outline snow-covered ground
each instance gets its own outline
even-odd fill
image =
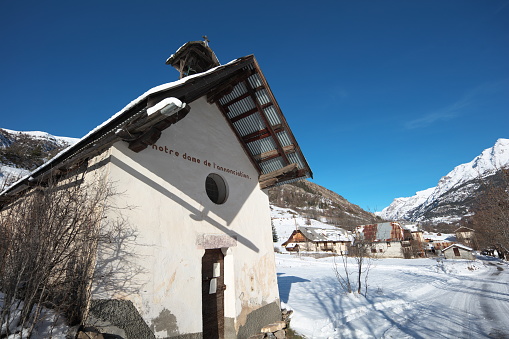
[[[53,311],[43,307],[39,316],[40,321],[39,321],[30,334],[28,329],[30,325],[28,324],[23,328],[18,325],[21,315],[21,310],[23,306],[23,302],[16,301],[10,308],[10,314],[7,322],[7,316],[4,320],[0,329],[0,337],[8,339],[21,339],[28,338],[29,334],[31,339],[45,339],[49,338],[54,339],[66,339],[69,332],[69,328],[65,323],[64,318]],[[4,294],[0,292],[0,309],[4,308]],[[7,335],[7,327],[12,334]],[[36,312],[36,306],[32,312]]]
[[[334,261],[332,257],[317,259],[291,254],[275,254],[282,307],[294,310],[290,327],[308,338],[509,338],[509,264],[485,257],[475,261],[460,260],[412,259],[376,259],[369,273],[367,297],[348,294],[341,290],[333,269]],[[356,267],[353,260],[349,267]]]

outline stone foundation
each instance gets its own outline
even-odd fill
[[[278,321],[265,326],[261,329],[261,333],[250,336],[249,339],[262,339],[267,338],[286,339],[286,329],[289,325],[290,320],[290,316],[294,311],[283,309],[281,312],[282,321]]]

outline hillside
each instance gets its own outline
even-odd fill
[[[358,225],[367,224],[380,221],[383,219],[349,202],[344,198],[338,194],[323,187],[307,180],[303,180],[296,182],[275,187],[269,190],[269,198],[272,205],[284,208],[288,208],[298,212],[301,216],[317,220],[324,223],[333,224],[343,228],[349,230]]]
[[[63,149],[76,142],[76,138],[57,137],[44,132],[22,132],[5,129],[0,129],[0,188],[7,184],[16,180],[38,167],[50,159]]]

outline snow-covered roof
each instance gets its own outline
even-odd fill
[[[459,227],[459,228],[455,230],[455,233],[460,232],[475,232],[474,229],[469,228],[464,226],[463,226]]]
[[[418,224],[404,224],[400,223],[400,225],[402,228],[411,232],[416,232],[420,231],[419,226]]]
[[[191,75],[176,81],[152,88],[131,102],[109,119],[95,128],[76,143],[62,151],[50,160],[0,193],[0,202],[14,198],[16,194],[28,188],[30,182],[35,182],[47,176],[51,176],[54,170],[72,165],[80,159],[84,159],[118,141],[125,140],[132,146],[132,140],[126,140],[118,133],[141,119],[147,120],[161,131],[173,123],[169,120],[157,120],[157,123],[166,123],[162,129],[154,122],[156,114],[147,115],[147,110],[162,100],[173,97],[187,104],[205,95],[210,103],[215,103],[221,108],[248,155],[261,175],[259,181],[263,188],[303,178],[312,177],[312,173],[254,57],[250,55],[200,73]],[[246,100],[250,101],[253,108],[235,103]],[[143,128],[148,128],[152,125],[144,123]],[[247,112],[239,108],[248,107]]]
[[[67,156],[71,157],[81,151],[85,147],[97,138],[102,136],[97,134],[108,133],[104,130],[116,130],[124,121],[119,119],[124,115],[148,98],[149,96],[178,87],[193,79],[202,77],[237,61],[239,59],[236,59],[225,65],[219,66],[202,73],[191,75],[182,79],[172,82],[156,86],[150,89],[132,101],[123,108],[108,119],[96,127],[72,145],[64,149],[51,159],[34,170],[29,174],[27,176],[23,177],[0,193],[0,196],[4,195],[23,182],[36,177],[41,172],[52,169],[52,165],[62,160]],[[110,125],[116,125],[116,128],[111,128]]]
[[[301,226],[296,229],[299,231],[307,238],[312,241],[317,242],[325,241],[329,242],[340,241],[352,241],[352,236],[345,230],[341,228],[334,229],[327,229],[311,227],[305,227]]]
[[[403,240],[403,231],[400,224],[397,222],[384,222],[380,223],[356,226],[356,232],[360,237],[369,241],[398,241]]]
[[[431,240],[435,242],[452,242],[457,240],[455,235],[453,234],[440,233],[424,232],[422,237],[426,240]]]
[[[449,249],[454,247],[462,249],[468,251],[473,251],[473,249],[467,246],[460,244],[453,244],[443,249],[442,252],[443,252]]]

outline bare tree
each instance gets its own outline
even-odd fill
[[[477,203],[473,215],[466,224],[476,231],[476,240],[481,248],[492,248],[497,249],[499,253],[507,252],[509,248],[509,168],[502,169],[495,175],[488,179],[484,179],[481,184],[481,193],[477,198]]]
[[[81,171],[65,178],[38,186],[0,211],[0,289],[3,293],[3,307],[0,312],[1,337],[24,330],[21,335],[29,337],[36,324],[40,319],[42,307],[52,308],[65,316],[69,324],[79,324],[85,316],[89,300],[98,244],[102,237],[108,236],[101,232],[105,212],[110,208],[109,203],[111,197],[116,194],[112,184],[107,182],[101,175]]]
[[[366,296],[368,288],[368,284],[369,272],[371,268],[374,257],[371,253],[372,245],[370,242],[362,239],[358,236],[354,243],[350,247],[347,255],[342,256],[342,264],[338,263],[335,258],[333,268],[337,279],[343,291],[350,293],[356,292],[357,293]],[[352,258],[355,264],[356,265],[350,265],[348,261],[348,257]]]
[[[368,286],[367,282],[371,265],[371,261],[373,257],[371,254],[372,244],[366,240],[360,239],[356,239],[354,243],[353,243],[349,252],[351,256],[353,256],[356,262],[357,266],[357,293],[361,295],[362,287],[362,280],[364,276],[364,295],[366,295]]]
[[[336,256],[333,257],[333,263],[334,261],[333,267],[334,273],[335,271],[336,278],[342,290],[347,293],[352,293],[353,291],[351,276],[353,275],[353,271],[349,268],[348,259],[347,255],[341,255],[341,263],[337,262]]]

